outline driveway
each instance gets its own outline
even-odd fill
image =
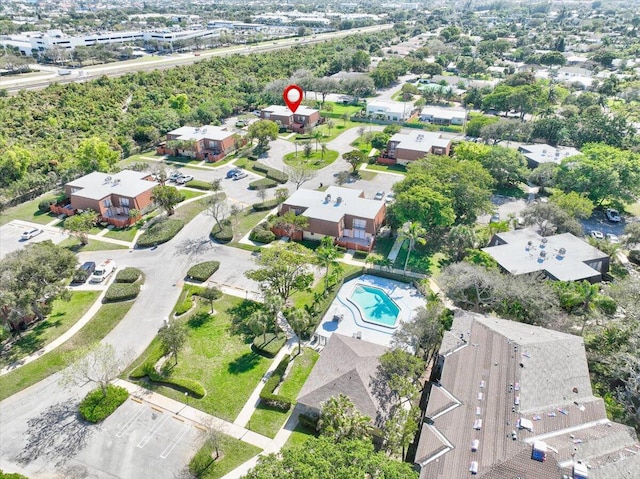
[[[605,234],[614,234],[621,237],[627,224],[626,218],[623,216],[621,222],[615,223],[607,220],[604,211],[596,210],[590,218],[581,221],[584,229],[585,235],[589,235],[592,230],[602,231]]]
[[[29,244],[49,240],[56,244],[61,242],[68,237],[60,228],[50,227],[28,223],[18,220],[14,220],[0,227],[0,260],[11,252],[19,250]],[[23,232],[32,227],[37,227],[44,230],[42,233],[28,240],[24,241],[20,238]]]

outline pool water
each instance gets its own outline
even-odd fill
[[[363,319],[368,322],[388,327],[395,327],[400,312],[400,308],[396,304],[383,290],[375,287],[359,284],[354,289],[350,297],[351,302],[357,306]]]

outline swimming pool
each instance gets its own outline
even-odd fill
[[[356,306],[363,320],[367,322],[386,327],[393,328],[397,326],[398,317],[400,313],[400,308],[382,289],[375,287],[362,284],[357,284],[348,300]]]

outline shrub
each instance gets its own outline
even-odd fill
[[[106,395],[104,397],[100,387],[90,392],[82,401],[79,406],[79,414],[87,421],[93,423],[97,423],[103,420],[113,413],[119,406],[125,402],[129,395],[128,391],[122,387],[111,385],[107,385]]]
[[[205,388],[198,382],[189,378],[179,377],[165,377],[156,373],[148,376],[150,380],[154,383],[167,386],[177,390],[181,392],[185,392],[198,399],[202,398],[206,393]]]
[[[628,257],[629,261],[635,264],[640,265],[640,250],[631,250],[629,253]]]
[[[193,303],[191,299],[188,299],[178,304],[175,309],[175,314],[176,316],[180,316],[191,310],[192,306],[193,308]]]
[[[184,185],[195,189],[206,190],[211,190],[212,188],[212,184],[208,182],[204,181],[196,180],[191,180]]]
[[[142,276],[142,272],[135,268],[128,267],[119,271],[116,276],[114,282],[117,283],[134,283]]]
[[[43,200],[39,202],[38,206],[38,210],[43,213],[46,213],[50,211],[50,206],[57,203],[57,198],[49,198]]]
[[[233,228],[231,222],[226,219],[222,224],[222,228],[216,224],[212,227],[210,235],[213,239],[219,242],[223,243],[227,243],[233,240]]]
[[[268,333],[265,335],[260,335],[254,338],[252,346],[255,352],[264,356],[272,358],[276,355],[286,342],[286,338],[284,334],[281,336],[277,337],[272,333]]]
[[[261,203],[253,203],[252,207],[254,211],[265,211],[270,210],[274,208],[279,205],[281,201],[280,200],[279,198],[274,198]]]
[[[140,286],[138,284],[124,283],[112,283],[108,289],[103,299],[103,303],[107,303],[124,301],[131,300],[135,299],[139,293]]]
[[[17,473],[6,473],[1,470],[0,471],[0,479],[29,479],[25,476]]]
[[[272,393],[278,386],[282,380],[291,359],[290,355],[285,355],[285,356],[275,369],[270,377],[266,382],[260,393],[260,398],[266,406],[278,410],[285,412],[291,408],[292,402],[286,397],[274,394]]]
[[[276,239],[275,234],[270,230],[270,226],[268,222],[264,222],[257,225],[251,231],[249,237],[250,240],[261,243],[270,243]]]
[[[208,261],[194,265],[188,270],[187,274],[187,278],[202,282],[204,282],[219,269],[220,263],[217,261]]]
[[[305,414],[301,414],[298,416],[299,422],[302,426],[315,431],[317,430],[318,419],[320,418],[313,416]]]
[[[140,248],[150,247],[156,244],[162,244],[167,242],[173,238],[184,226],[184,221],[177,219],[165,219],[156,222],[148,228],[146,230],[138,239],[136,246]]]
[[[73,274],[71,282],[72,284],[83,283],[87,280],[90,274],[87,270],[78,269]]]
[[[267,178],[261,178],[263,179],[253,181],[253,182],[249,183],[249,189],[252,190],[256,190],[260,188],[260,187],[269,188],[274,188],[276,187],[278,183],[274,180]]]
[[[281,171],[270,167],[259,162],[256,162],[253,167],[253,170],[265,173],[266,177],[270,179],[274,180],[282,184],[286,183],[288,180],[288,175]]]

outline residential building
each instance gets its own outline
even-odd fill
[[[385,164],[396,164],[406,165],[411,162],[422,158],[428,154],[449,155],[451,147],[451,140],[443,138],[440,132],[428,132],[421,130],[414,130],[409,132],[402,132],[394,134],[388,141],[386,150],[383,151],[377,162]]]
[[[67,183],[64,187],[66,200],[51,207],[51,211],[58,214],[72,215],[90,209],[98,213],[99,221],[104,221],[119,227],[124,227],[137,220],[140,216],[134,217],[129,216],[131,210],[142,212],[153,204],[151,197],[153,188],[158,185],[148,172],[139,172],[128,170],[123,170],[114,174],[94,172]]]
[[[422,109],[420,115],[420,120],[426,122],[442,125],[463,125],[467,115],[465,110],[452,109],[429,106]]]
[[[603,399],[593,396],[583,338],[523,323],[457,310],[451,330],[445,332],[432,382],[427,384],[428,400],[414,462],[421,479],[446,479],[476,476],[490,479],[559,479],[565,477],[588,479],[640,477],[640,447],[634,429],[608,420]]]
[[[372,249],[376,235],[384,222],[386,211],[385,202],[364,198],[364,191],[341,187],[330,186],[325,192],[300,188],[280,206],[280,216],[290,211],[308,218],[308,226],[292,238],[296,240],[304,239],[319,240],[326,236],[333,237],[338,245],[351,249],[368,251]],[[283,235],[283,231],[274,231],[278,234]]]
[[[320,356],[298,396],[297,403],[303,410],[305,414],[315,416],[319,415],[323,404],[332,397],[336,397],[342,394],[350,398],[360,413],[370,417],[375,427],[379,428],[383,425],[386,418],[386,404],[380,399],[380,395],[376,389],[379,384],[376,377],[380,357],[386,352],[387,348],[383,346],[340,334],[334,333],[328,341]]]
[[[532,169],[537,167],[541,164],[546,163],[551,163],[560,164],[562,160],[581,154],[580,151],[572,147],[566,147],[562,146],[554,147],[547,144],[532,144],[528,145],[521,145],[518,149],[525,157],[527,159],[528,167]]]
[[[274,121],[282,127],[299,133],[307,131],[315,127],[320,121],[320,116],[319,111],[302,105],[300,105],[294,114],[288,107],[279,105],[272,105],[260,111],[260,118],[263,119]]]
[[[494,234],[488,247],[481,249],[494,258],[504,271],[514,275],[534,273],[543,273],[548,279],[563,281],[574,281],[587,280],[593,283],[601,281],[603,275],[609,270],[610,258],[607,254],[592,246],[583,240],[569,233],[543,237],[531,229],[526,228],[518,230]]]
[[[201,127],[184,126],[167,133],[167,141],[160,144],[157,149],[158,154],[166,154],[174,156],[186,156],[208,161],[214,162],[223,158],[235,148],[235,134],[232,132],[218,126],[206,125]]]
[[[367,103],[366,110],[366,114],[374,119],[381,120],[399,122],[403,122],[409,120],[412,115],[414,109],[411,102],[384,101],[382,100],[371,100]]]

